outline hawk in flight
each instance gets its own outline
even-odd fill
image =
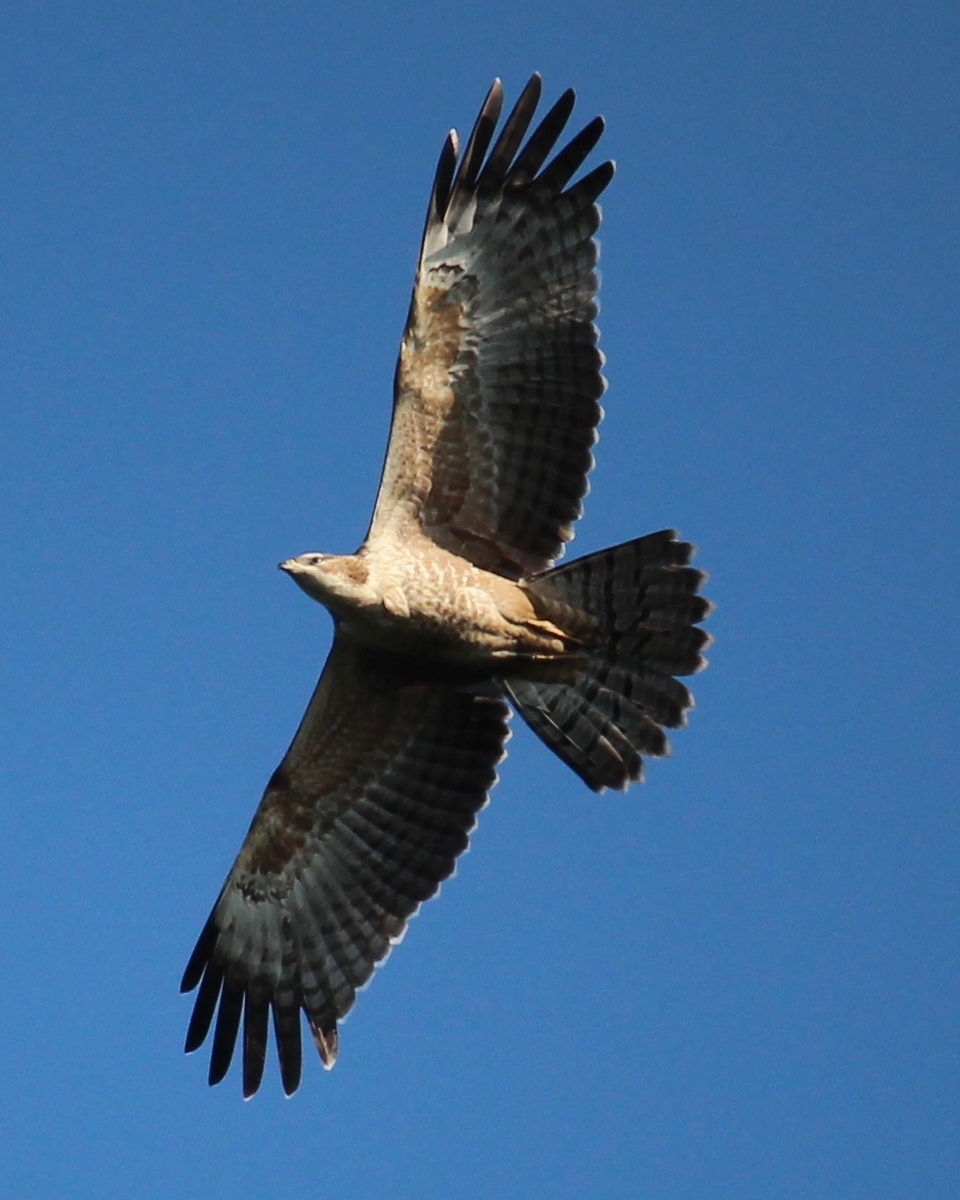
[[[508,733],[509,702],[543,741],[593,790],[622,789],[642,777],[642,756],[667,754],[666,728],[682,726],[692,695],[677,678],[702,668],[708,602],[697,594],[704,575],[689,565],[693,548],[669,529],[554,567],[581,513],[605,385],[596,327],[598,197],[614,175],[609,161],[570,183],[604,130],[597,117],[550,158],[575,102],[567,90],[525,141],[542,89],[534,74],[496,138],[503,88],[493,82],[462,155],[455,131],[445,140],[431,194],[416,279],[395,377],[392,428],[378,497],[366,541],[353,555],[309,553],[280,566],[334,617],[335,635],[327,663],[292,744],[271,778],[247,835],[186,968],[181,990],[199,989],[185,1044],[188,1053],[203,1044],[215,1016],[209,1082],[224,1078],[240,1034],[244,1096],[252,1096],[262,1081],[271,1012],[283,1088],[290,1095],[300,1082],[302,1009],[325,1068],[333,1067],[338,1047],[337,1025],[423,901],[450,875],[492,787]]]

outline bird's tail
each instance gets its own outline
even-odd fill
[[[608,787],[622,790],[642,776],[641,755],[661,756],[670,752],[664,728],[682,727],[693,701],[690,691],[673,676],[692,674],[706,665],[701,653],[711,638],[697,625],[713,607],[696,593],[706,574],[688,565],[695,549],[667,529],[573,561],[525,582],[539,615],[571,634],[583,647],[558,670],[502,679],[504,690],[533,731],[596,792]]]

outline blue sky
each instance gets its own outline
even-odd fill
[[[6,5],[0,17],[0,481],[2,806],[0,1193],[14,1197],[254,1197],[683,1200],[954,1198],[958,1173],[957,523],[959,22],[955,5],[726,3],[543,4],[108,3]],[[605,196],[601,330],[611,388],[577,553],[671,524],[700,545],[717,639],[690,727],[630,795],[594,797],[519,726],[471,849],[342,1028],[342,1059],[329,1077],[308,1058],[300,1093],[285,1101],[273,1062],[255,1101],[242,1103],[237,1073],[208,1090],[205,1056],[180,1053],[191,1003],[177,994],[179,975],[262,791],[297,723],[329,644],[330,620],[274,569],[279,559],[309,550],[352,551],[367,528],[387,429],[393,368],[433,166],[447,127],[466,129],[495,74],[511,99],[536,68],[549,98],[573,84],[583,121],[602,111],[619,173]]]

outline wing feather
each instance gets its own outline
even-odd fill
[[[546,160],[553,146],[566,126],[575,105],[576,95],[574,89],[568,88],[543,118],[507,175],[507,181],[514,187],[529,183]]]
[[[460,161],[452,188],[449,205],[444,215],[447,221],[453,223],[458,221],[467,205],[472,201],[475,195],[477,178],[501,111],[503,98],[502,84],[497,78],[492,85],[482,106]]]
[[[415,288],[397,369],[393,421],[381,487],[367,540],[419,534],[487,569],[515,578],[546,570],[570,538],[585,494],[604,387],[596,327],[598,197],[613,176],[613,163],[605,163],[567,187],[602,134],[603,119],[593,119],[545,165],[573,111],[574,92],[565,92],[522,146],[542,90],[536,75],[522,93],[484,163],[503,100],[499,80],[491,88],[457,167],[455,135],[447,138],[431,196]]]
[[[356,994],[404,931],[408,920],[452,872],[493,782],[507,731],[505,702],[472,694],[453,678],[426,677],[421,667],[364,650],[339,637],[296,737],[267,788],[249,832],[183,976],[183,991],[200,986],[187,1037],[186,1050],[195,1050],[207,1037],[216,1013],[209,1079],[216,1084],[227,1074],[242,1021],[243,1091],[249,1097],[259,1088],[265,1064],[268,1012],[272,1007],[283,1088],[289,1095],[299,1084],[301,1065],[300,1011],[304,1010],[325,1066],[336,1059],[338,1021],[352,1008]]]
[[[508,170],[515,157],[539,103],[542,87],[541,77],[536,72],[528,82],[507,119],[484,167],[478,181],[478,194],[485,200],[498,193],[502,187]]]

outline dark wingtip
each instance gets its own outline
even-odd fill
[[[589,199],[590,202],[595,202],[610,183],[615,173],[615,165],[611,160],[601,164],[584,176],[565,193],[566,195]]]
[[[576,95],[573,88],[568,88],[546,114],[511,167],[507,175],[507,181],[514,185],[522,185],[532,180],[543,164],[567,123],[575,105]]]
[[[210,962],[204,973],[201,987],[195,1002],[185,1041],[185,1052],[189,1054],[199,1048],[206,1038],[220,995],[224,974],[223,970]]]
[[[477,181],[479,190],[492,195],[501,187],[539,103],[542,89],[542,81],[539,73],[534,72],[523,89],[507,119]]]
[[[187,993],[195,989],[200,981],[206,966],[211,956],[217,936],[217,930],[214,919],[216,910],[215,906],[203,928],[183,974],[180,985],[181,994]]]
[[[244,987],[228,980],[223,986],[217,1021],[215,1029],[208,1078],[209,1085],[214,1086],[221,1082],[227,1073],[233,1057],[244,999]]]
[[[459,139],[455,129],[451,129],[446,136],[438,161],[428,213],[428,221],[442,219],[447,209],[459,148]]]
[[[243,1058],[242,1084],[244,1100],[250,1099],[260,1087],[264,1071],[267,1048],[269,1003],[265,997],[251,989],[247,993],[244,1009]]]
[[[298,1061],[291,1065],[281,1064],[281,1079],[284,1095],[289,1098],[298,1090],[301,1080],[301,1063]]]
[[[606,124],[602,117],[595,117],[556,155],[539,177],[539,184],[552,190],[559,190],[565,187],[571,178],[594,148],[602,135]]]
[[[292,1095],[300,1085],[302,1062],[300,1020],[300,1008],[292,1004],[280,1004],[275,996],[273,1002],[274,1031],[280,1066],[282,1088],[286,1096]]]
[[[542,94],[543,79],[541,75],[538,71],[534,71],[531,75],[523,89],[520,99],[527,97],[529,101],[532,98],[533,108],[537,105]]]
[[[499,79],[495,79],[484,99],[461,157],[453,183],[445,217],[452,226],[467,206],[481,172],[481,168],[501,113],[503,98],[503,88]]]

